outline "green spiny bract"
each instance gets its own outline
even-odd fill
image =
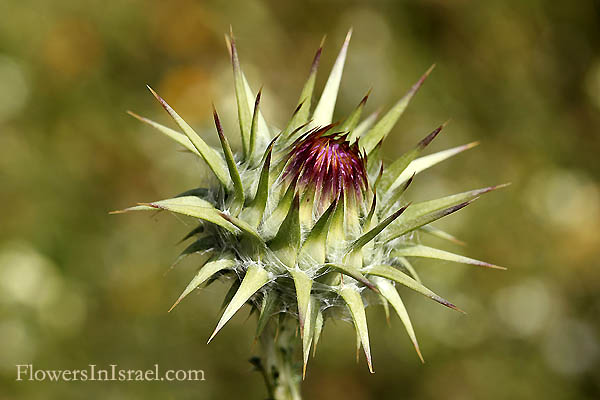
[[[285,128],[279,132],[266,123],[260,111],[260,91],[255,98],[241,68],[233,38],[228,39],[233,71],[243,154],[234,155],[214,110],[214,118],[222,149],[213,149],[156,93],[149,88],[183,133],[131,113],[135,117],[159,130],[205,161],[219,182],[219,186],[192,190],[170,199],[140,204],[125,210],[165,210],[199,219],[199,226],[187,235],[185,239],[196,239],[181,255],[207,251],[211,255],[177,300],[174,306],[196,288],[224,276],[232,277],[226,307],[209,341],[245,303],[258,313],[257,338],[269,323],[276,323],[282,315],[296,317],[302,340],[304,367],[307,362],[311,346],[316,347],[324,322],[350,315],[356,329],[358,346],[362,345],[371,372],[372,366],[364,302],[371,297],[384,306],[387,314],[390,306],[397,312],[418,354],[422,358],[410,319],[396,287],[405,286],[459,312],[457,307],[424,286],[409,260],[415,256],[499,268],[493,265],[416,243],[412,233],[418,231],[456,242],[451,235],[431,226],[432,222],[461,209],[483,194],[498,187],[487,187],[414,204],[407,204],[404,194],[416,174],[475,145],[470,143],[426,156],[419,155],[444,127],[440,126],[395,161],[383,167],[381,144],[430,72],[431,67],[396,104],[378,122],[376,114],[360,120],[367,96],[342,123],[331,124],[350,37],[349,33],[336,60],[319,101],[311,113],[311,103],[321,48],[317,52],[297,106]]]

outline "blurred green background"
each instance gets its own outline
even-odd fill
[[[353,327],[347,323],[327,324],[316,358],[310,362],[304,388],[307,399],[600,399],[600,160],[600,3],[596,1],[549,2],[540,0],[484,1],[464,0],[384,1],[143,1],[7,0],[0,7],[0,203],[0,399],[176,399],[265,398],[261,377],[250,368],[254,323],[241,311],[209,346],[205,342],[215,325],[226,286],[217,284],[190,297],[170,315],[166,311],[194,273],[193,259],[164,274],[180,250],[176,245],[191,223],[166,214],[109,216],[108,211],[177,194],[206,180],[206,168],[163,136],[124,114],[128,108],[166,124],[171,123],[143,85],[149,83],[213,144],[217,139],[209,120],[210,102],[215,101],[230,137],[237,137],[232,80],[223,35],[233,25],[244,67],[254,90],[263,85],[264,114],[278,127],[290,116],[321,36],[328,34],[317,88],[321,88],[348,27],[355,27],[336,114],[340,119],[372,88],[368,109],[391,105],[434,61],[438,65],[385,144],[388,158],[395,157],[449,117],[453,122],[431,146],[430,152],[477,140],[483,144],[419,176],[410,191],[413,201],[503,182],[513,182],[509,188],[490,194],[438,225],[467,242],[466,248],[445,243],[446,249],[509,267],[505,272],[430,261],[416,262],[425,283],[469,312],[461,316],[413,293],[403,292],[427,363],[421,366],[397,317],[388,329],[381,308],[368,309],[376,374],[370,375],[363,359],[356,365]],[[206,382],[80,383],[16,382],[16,364],[31,364],[40,369],[71,369],[118,364],[121,368],[204,369]]]

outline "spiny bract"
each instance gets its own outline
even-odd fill
[[[331,124],[350,37],[349,31],[315,109],[311,112],[311,103],[321,48],[317,52],[297,106],[285,128],[279,132],[266,123],[260,111],[260,91],[255,99],[241,69],[233,37],[227,39],[232,62],[243,154],[234,155],[215,111],[214,118],[222,150],[211,148],[156,92],[148,88],[184,133],[131,113],[135,117],[156,128],[205,161],[221,184],[217,187],[194,189],[170,199],[141,204],[124,210],[165,210],[199,219],[199,226],[187,235],[185,239],[196,239],[181,255],[208,251],[211,255],[185,289],[173,307],[197,287],[223,276],[233,277],[227,305],[209,342],[244,304],[248,303],[258,314],[257,338],[269,322],[282,313],[297,316],[302,342],[304,367],[307,362],[311,345],[316,347],[324,322],[329,318],[351,317],[356,329],[358,346],[362,345],[371,372],[372,367],[365,306],[369,296],[384,305],[387,315],[389,304],[397,312],[418,354],[422,359],[412,325],[396,286],[405,286],[453,309],[459,309],[423,285],[409,261],[411,257],[423,257],[490,267],[499,267],[414,242],[412,232],[420,231],[453,241],[452,236],[429,224],[460,209],[497,186],[465,192],[415,204],[406,204],[404,193],[416,174],[475,145],[470,143],[426,156],[418,156],[444,127],[437,128],[394,162],[383,167],[381,144],[430,72],[431,67],[380,120],[375,113],[360,122],[367,95],[342,123]]]

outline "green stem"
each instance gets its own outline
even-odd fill
[[[259,361],[253,362],[261,372],[263,374],[269,395],[269,400],[301,400],[300,388],[301,378],[299,366],[294,361],[295,351],[299,338],[297,335],[297,320],[287,314],[277,324],[273,321],[265,328],[259,339],[262,353]]]

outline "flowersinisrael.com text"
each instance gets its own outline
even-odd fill
[[[65,382],[76,381],[205,381],[205,376],[204,371],[200,369],[180,370],[170,370],[161,371],[157,363],[150,369],[127,369],[119,368],[117,364],[111,364],[106,368],[101,368],[94,364],[89,364],[86,368],[80,369],[48,370],[50,369],[37,369],[31,364],[16,365],[16,381],[61,381]]]

